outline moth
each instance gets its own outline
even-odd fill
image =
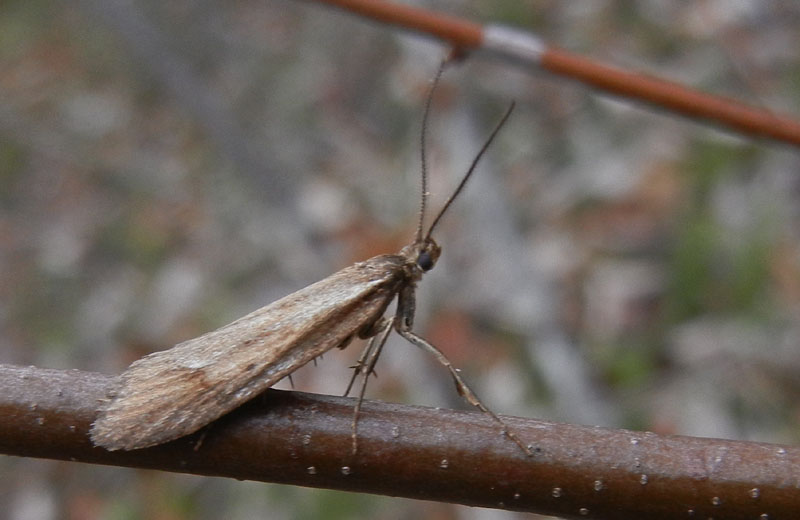
[[[427,191],[425,135],[433,94],[445,66],[443,62],[435,77],[426,101],[421,136],[421,199],[418,225],[414,241],[396,254],[381,255],[353,265],[207,334],[178,344],[170,349],[153,353],[134,362],[119,377],[109,399],[101,407],[89,434],[94,444],[109,450],[131,450],[157,445],[193,433],[254,397],[314,359],[334,348],[344,348],[356,337],[369,340],[356,366],[345,396],[349,392],[359,373],[365,378],[354,411],[352,431],[353,455],[357,450],[357,421],[366,385],[389,334],[393,330],[411,343],[434,356],[450,373],[460,394],[471,404],[490,416],[500,425],[503,433],[530,456],[530,450],[502,420],[482,403],[442,352],[412,330],[415,308],[415,287],[424,274],[435,266],[442,250],[431,235],[444,214],[464,187],[487,149],[509,117],[514,107],[513,102],[477,154],[463,178],[426,231],[424,226]],[[393,316],[384,317],[385,311],[396,296],[397,306]]]

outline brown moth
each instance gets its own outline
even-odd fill
[[[433,268],[442,250],[430,235],[445,212],[461,191],[488,147],[513,111],[512,104],[476,156],[466,174],[425,233],[423,228],[427,191],[425,148],[425,133],[433,92],[444,67],[443,63],[436,76],[426,102],[421,136],[422,188],[419,223],[414,241],[395,255],[381,255],[355,264],[216,330],[137,360],[121,375],[111,397],[102,407],[90,433],[93,443],[109,450],[130,450],[157,445],[192,433],[248,401],[307,363],[333,348],[344,348],[355,336],[370,340],[357,364],[345,396],[360,373],[364,379],[353,417],[353,454],[357,449],[357,421],[368,377],[391,330],[433,356],[448,369],[460,393],[467,401],[492,417],[502,428],[502,432],[530,456],[530,451],[495,413],[489,410],[466,384],[442,352],[412,331],[416,284],[425,272]],[[395,296],[398,300],[396,313],[391,317],[382,316]]]

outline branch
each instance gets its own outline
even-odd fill
[[[359,455],[350,456],[353,399],[272,390],[196,434],[163,445],[142,450],[110,452],[92,445],[86,434],[113,378],[93,373],[0,365],[0,452],[11,455],[46,458],[319,487],[551,514],[571,518],[636,518],[663,519],[681,517],[743,519],[792,517],[800,508],[800,448],[758,443],[659,435],[516,418],[506,419],[535,452],[534,458],[526,458],[484,414],[397,405],[374,401],[365,402],[359,425]]]
[[[482,25],[462,19],[419,8],[390,3],[380,0],[317,0],[382,22],[429,35],[448,42],[458,51],[477,51],[502,58],[522,67],[541,69],[570,78],[620,97],[646,102],[693,119],[704,120],[750,136],[768,138],[800,146],[800,124],[791,118],[753,107],[731,99],[705,93],[668,81],[608,66],[549,45],[531,33],[499,25]]]

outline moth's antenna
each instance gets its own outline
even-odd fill
[[[425,239],[430,238],[434,229],[444,214],[455,199],[463,189],[476,167],[478,163],[501,129],[506,123],[515,107],[515,103],[513,101],[486,141],[473,160],[468,170],[455,190],[446,202],[432,223],[427,233]]]
[[[446,57],[441,62],[428,93],[424,109],[420,139],[421,167],[421,196],[418,227],[415,241],[419,243],[422,239],[425,213],[428,195],[427,176],[426,138],[429,115],[431,108],[433,96],[440,79],[448,60]]]

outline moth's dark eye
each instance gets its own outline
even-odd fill
[[[419,255],[417,261],[418,266],[424,271],[428,271],[433,268],[434,264],[433,259],[431,255],[428,251],[422,251]]]

